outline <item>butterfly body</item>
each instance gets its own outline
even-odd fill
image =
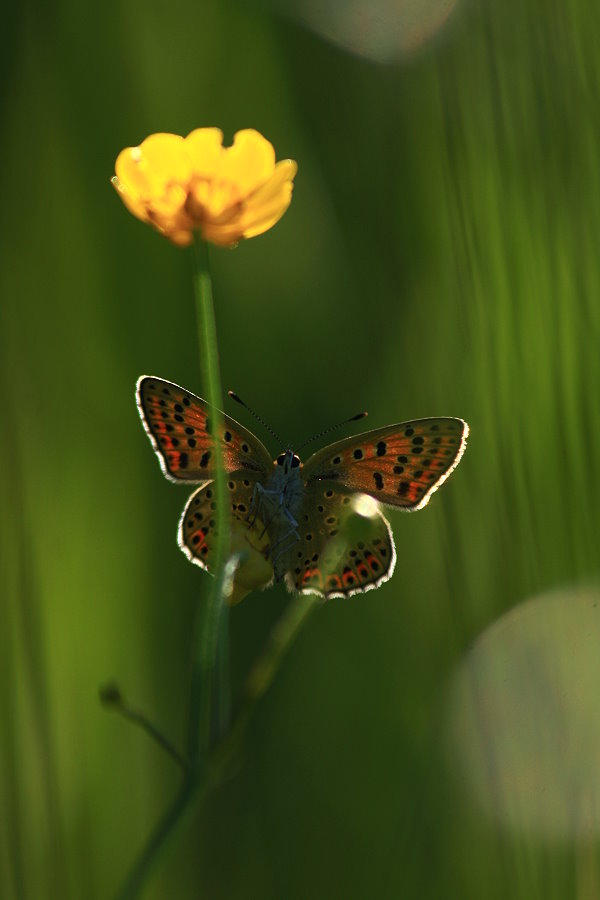
[[[251,510],[248,519],[249,527],[253,527],[253,519],[257,518],[262,521],[270,540],[270,557],[273,565],[275,580],[281,581],[289,567],[289,553],[293,546],[300,538],[298,518],[302,507],[304,488],[299,457],[291,450],[287,450],[275,460],[273,473],[264,487],[258,481],[254,487]]]
[[[224,414],[219,436],[229,498],[231,545],[246,550],[260,571],[260,587],[272,579],[285,581],[291,591],[316,592],[324,597],[345,596],[377,587],[392,575],[396,556],[391,530],[376,501],[405,510],[421,509],[461,459],[469,428],[463,420],[454,418],[421,419],[381,428],[339,441],[311,455],[304,466],[297,455],[289,448],[272,461],[264,445],[239,423]],[[184,389],[157,377],[141,376],[136,389],[139,412],[165,475],[173,481],[200,483],[185,507],[179,526],[179,544],[191,561],[210,571],[217,516],[213,486],[215,438],[207,403]],[[355,499],[363,494],[372,499],[367,503]]]

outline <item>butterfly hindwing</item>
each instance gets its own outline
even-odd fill
[[[213,442],[210,410],[206,402],[178,385],[153,376],[141,376],[137,383],[137,405],[143,422],[166,477],[173,481],[201,482],[214,477],[214,463]],[[244,471],[255,473],[255,477],[265,477],[271,466],[270,456],[262,443],[250,432],[229,416],[222,414],[223,420],[221,443],[225,472]]]
[[[179,545],[190,561],[215,574],[212,563],[216,534],[216,501],[213,481],[198,488],[190,497],[184,509],[179,523],[178,536]],[[257,480],[246,476],[246,472],[228,476],[227,487],[231,517],[228,523],[228,527],[245,531],[250,529],[248,518],[251,509],[254,487]]]
[[[443,482],[458,463],[464,451],[468,430],[466,422],[457,418],[427,418],[389,426],[339,441],[312,455],[304,466],[304,475],[307,485],[317,482],[334,482],[344,491],[367,493],[382,503],[410,510],[419,509],[426,505],[431,495]]]
[[[374,588],[390,578],[395,566],[395,549],[390,526],[378,508],[372,508],[370,516],[358,516],[354,510],[354,498],[349,494],[341,493],[326,484],[313,483],[307,490],[304,509],[312,511],[303,515],[299,524],[299,539],[292,549],[290,567],[286,580],[290,590],[318,594],[327,599],[337,596],[347,596]]]

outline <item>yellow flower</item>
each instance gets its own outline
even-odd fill
[[[142,221],[148,222],[177,245],[185,246],[193,242],[193,230],[198,230],[204,239],[216,245],[230,247],[239,241],[265,232],[279,220],[291,202],[292,182],[297,170],[296,162],[288,159],[276,163],[274,147],[254,129],[238,130],[231,147],[223,147],[223,134],[218,128],[201,128],[193,131],[186,137],[167,133],[150,134],[138,147],[126,148],[118,156],[112,182],[127,208]]]

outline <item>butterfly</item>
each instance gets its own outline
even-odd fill
[[[318,594],[325,598],[350,595],[378,587],[392,576],[397,556],[390,526],[377,503],[357,504],[356,496],[367,495],[380,503],[404,510],[420,510],[456,467],[464,451],[469,428],[461,418],[425,418],[383,427],[338,441],[311,455],[306,464],[289,448],[273,459],[259,439],[235,420],[223,413],[219,439],[226,478],[232,530],[254,536],[252,545],[267,561],[268,582],[284,580],[291,591]],[[215,529],[214,464],[214,439],[210,408],[205,401],[174,383],[152,376],[143,376],[138,379],[136,397],[140,416],[166,478],[178,483],[200,483],[186,504],[179,523],[178,544],[188,558],[207,571],[212,571]]]

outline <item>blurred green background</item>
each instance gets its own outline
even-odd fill
[[[185,134],[199,125],[219,125],[229,142],[237,129],[254,126],[300,165],[292,206],[276,229],[235,249],[211,254],[223,381],[294,443],[365,407],[371,428],[418,416],[457,415],[469,420],[472,435],[462,464],[427,509],[412,516],[391,513],[399,556],[394,578],[376,592],[328,603],[310,619],[249,727],[242,767],[197,813],[147,887],[145,898],[205,898],[595,898],[600,896],[600,749],[596,676],[599,504],[600,268],[600,6],[583,0],[517,0],[427,4],[377,2],[341,8],[326,26],[289,7],[227,2],[109,2],[98,6],[66,2],[14,4],[3,16],[0,337],[2,390],[0,508],[0,896],[100,900],[113,896],[153,825],[177,789],[179,773],[142,732],[100,707],[97,688],[111,678],[181,746],[185,725],[191,625],[207,581],[175,545],[176,524],[188,492],[164,481],[135,411],[134,384],[140,373],[159,375],[200,393],[189,252],[175,248],[127,214],[109,183],[118,151],[159,130]],[[486,628],[533,596],[558,589],[566,599],[559,614],[539,614],[548,664],[539,670],[531,641],[509,641],[500,669],[511,674],[492,691],[468,651]],[[230,615],[233,696],[289,596],[281,586],[249,597]],[[524,742],[538,741],[555,756],[540,785],[534,751],[524,754],[518,731],[496,706],[526,698]],[[569,773],[554,799],[565,815],[552,835],[531,811],[556,785],[555,772]],[[502,778],[497,723],[505,723],[517,792]],[[587,582],[586,643],[574,627],[581,607],[568,597]],[[566,676],[553,665],[553,647],[582,666]],[[488,763],[479,782],[469,781],[474,746]],[[468,714],[468,691],[454,689],[458,677],[473,689],[475,714]],[[503,816],[502,798],[523,812],[517,819]],[[226,408],[255,431],[242,410]]]

